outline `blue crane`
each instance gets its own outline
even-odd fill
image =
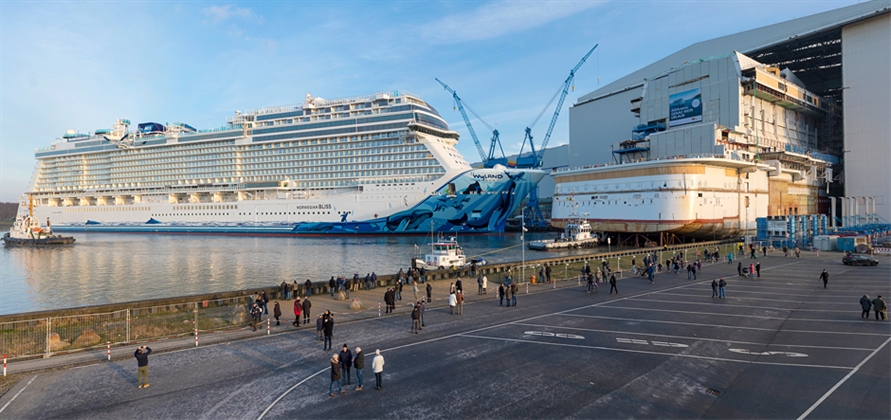
[[[474,111],[468,106],[466,106],[456,92],[439,79],[435,78],[447,91],[451,93],[458,109],[462,116],[474,143],[475,143],[485,168],[493,168],[496,164],[507,165],[507,161],[499,137],[499,131],[493,128],[487,123]],[[486,154],[474,130],[467,114],[465,108],[471,112],[474,116],[493,132],[489,153]],[[495,158],[496,145],[501,151],[501,158]]]
[[[544,153],[562,108],[563,103],[571,88],[574,90],[573,81],[575,74],[590,56],[599,44],[595,44],[570,72],[568,76],[562,85],[532,123],[525,128],[525,135],[517,161],[517,167],[528,168],[541,168]],[[556,107],[543,141],[537,152],[533,143],[532,128],[540,119],[553,102],[559,95],[559,100]],[[525,156],[523,154],[523,149],[528,140],[530,149],[530,153]]]
[[[525,136],[518,155],[516,167],[538,169],[542,167],[544,153],[560,113],[562,106],[570,88],[574,88],[572,84],[575,74],[590,56],[599,44],[595,44],[570,72],[565,81],[541,112],[531,124],[525,128]],[[546,227],[547,225],[539,206],[538,193],[537,187],[530,192],[524,216],[531,219],[523,222],[528,226],[537,227]],[[559,95],[559,100],[544,138],[537,152],[533,142],[532,128]],[[528,140],[530,151],[527,155],[523,156],[523,148]]]

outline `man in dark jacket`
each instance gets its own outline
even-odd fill
[[[755,264],[755,270],[757,274],[757,277],[761,278],[760,277],[761,266],[760,262],[759,262]]]
[[[616,294],[618,294],[617,285],[615,274],[612,274],[609,280],[610,286],[610,295],[615,289]]]
[[[341,378],[340,365],[337,354],[335,354],[330,361],[331,367],[331,382],[329,388],[329,396],[335,396],[334,388],[335,384],[339,393],[343,394],[347,393],[341,388]]]
[[[860,302],[862,309],[861,319],[868,319],[869,315],[872,305],[872,303],[868,295],[863,295],[860,299]]]
[[[261,319],[262,311],[257,303],[254,303],[250,311],[252,322],[253,331],[256,331],[258,325]]]
[[[137,359],[138,369],[138,388],[145,388],[149,387],[149,383],[147,382],[148,374],[148,355],[152,352],[151,348],[145,346],[141,346],[137,348],[133,356]]]
[[[353,358],[352,354],[348,348],[346,344],[344,344],[339,356],[341,367],[342,375],[345,379],[345,384],[350,386],[351,382],[350,368],[352,367]]]
[[[280,325],[280,318],[282,314],[279,302],[277,300],[274,305],[274,311],[273,315],[276,320],[276,326]]]
[[[309,297],[310,296],[312,295],[312,283],[310,279],[308,278],[304,284],[305,290],[305,296]]]
[[[821,272],[820,278],[823,282],[824,286],[824,288],[827,288],[828,281],[830,276],[828,272],[824,269],[823,268],[822,274]]]
[[[418,334],[420,326],[420,304],[416,304],[411,312],[412,325],[410,333]]]
[[[262,303],[262,307],[265,315],[268,315],[268,307],[267,305],[269,300],[267,294],[265,290],[262,290],[260,296],[260,300]]]
[[[331,350],[332,346],[333,329],[334,323],[333,319],[333,315],[326,311],[327,317],[323,317],[323,323],[324,337],[323,350]]]
[[[332,275],[328,283],[330,294],[331,297],[333,297],[335,292],[335,289],[337,285],[337,283]]]
[[[432,287],[431,283],[427,283],[426,287],[427,301],[432,301]]]
[[[460,278],[458,278],[455,283],[455,287],[457,291],[463,291],[463,286],[462,282]]]
[[[323,315],[319,315],[318,319],[316,320],[317,336],[316,340],[318,341],[322,341],[323,337],[324,325]]]
[[[360,391],[364,388],[362,387],[363,383],[362,370],[364,367],[364,354],[359,346],[355,348],[356,353],[354,357],[353,363],[357,377],[357,386],[356,391]]]
[[[310,316],[311,303],[308,295],[302,303],[303,317],[303,323],[306,324],[309,322]]]

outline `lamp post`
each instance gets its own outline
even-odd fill
[[[611,252],[611,238],[609,237],[607,237],[608,247],[608,252]]]
[[[522,252],[522,265],[521,274],[524,281],[526,281],[525,272],[525,235],[526,231],[525,224],[525,206],[520,213],[522,218],[521,223],[521,230]]]

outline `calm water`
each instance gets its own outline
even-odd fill
[[[362,277],[372,270],[380,274],[390,274],[408,266],[417,246],[424,252],[428,251],[429,237],[261,237],[98,234],[79,233],[74,246],[52,249],[0,248],[0,314],[24,312],[235,290],[280,284],[282,280],[303,282],[307,278],[317,281],[339,274],[349,276],[358,271]],[[481,257],[491,262],[517,261],[521,259],[520,234],[507,233],[503,235],[464,236],[458,239],[469,258]],[[531,259],[591,251],[579,250],[548,254],[526,250],[526,258]],[[526,240],[533,240],[556,235],[528,233]]]

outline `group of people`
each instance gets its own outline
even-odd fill
[[[861,319],[869,319],[869,315],[870,309],[874,310],[876,320],[886,320],[887,305],[880,294],[877,298],[870,300],[869,296],[865,294],[860,299],[862,310]]]
[[[761,266],[760,262],[756,263],[750,263],[748,267],[743,266],[742,262],[740,261],[737,268],[738,276],[742,278],[749,278],[760,277]]]
[[[330,360],[331,368],[331,382],[329,388],[329,396],[334,397],[337,393],[344,394],[347,392],[342,388],[346,385],[351,385],[351,370],[355,371],[357,382],[356,391],[363,391],[363,378],[362,374],[365,363],[365,355],[361,348],[357,346],[354,355],[345,343],[340,353],[335,353]],[[372,371],[375,375],[377,391],[382,389],[382,375],[384,363],[384,359],[379,350],[375,350],[375,355],[372,361]],[[335,393],[335,386],[337,390]]]

